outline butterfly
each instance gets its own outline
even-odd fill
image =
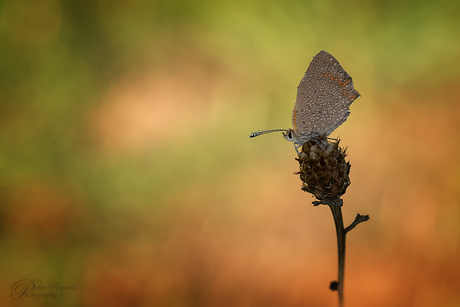
[[[250,138],[269,133],[281,131],[286,140],[293,142],[297,153],[299,148],[309,140],[324,134],[329,135],[347,119],[350,113],[349,107],[360,95],[355,89],[351,77],[331,54],[323,50],[316,55],[311,62],[300,83],[297,90],[297,96],[292,115],[292,129],[278,129],[257,131],[250,134]]]

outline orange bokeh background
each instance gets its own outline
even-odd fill
[[[26,0],[1,3],[0,38],[2,76],[0,80],[0,220],[1,306],[337,306],[337,294],[327,288],[337,274],[336,238],[332,217],[327,206],[312,207],[313,196],[301,191],[294,148],[277,133],[249,140],[251,130],[289,127],[297,86],[312,57],[323,48],[335,56],[349,74],[362,97],[353,102],[349,119],[331,135],[348,147],[352,183],[344,197],[344,224],[349,225],[357,213],[370,215],[370,220],[358,226],[347,236],[345,306],[460,306],[460,243],[460,104],[457,85],[460,81],[460,5],[453,0],[442,3],[385,1],[364,2],[310,1],[232,3],[204,1],[71,1],[47,0],[40,3]],[[11,297],[13,283],[25,279],[76,287],[58,292],[56,298]],[[49,287],[35,292],[48,293]]]

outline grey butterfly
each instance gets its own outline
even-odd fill
[[[258,131],[251,133],[250,138],[273,132],[282,131],[285,138],[289,141],[293,142],[296,150],[310,139],[324,134],[329,135],[347,119],[350,113],[349,107],[360,95],[355,89],[351,77],[331,54],[323,50],[314,57],[298,86],[297,97],[293,111],[292,118],[292,129],[278,129]]]

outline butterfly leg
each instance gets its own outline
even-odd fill
[[[294,147],[296,151],[297,154],[300,155],[300,151],[299,153],[298,148],[302,147],[303,146],[295,143],[294,142]]]

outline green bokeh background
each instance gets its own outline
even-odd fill
[[[289,127],[297,86],[312,57],[323,49],[334,55],[351,76],[361,96],[351,107],[351,117],[331,135],[340,136],[350,155],[352,184],[344,198],[344,222],[349,225],[356,213],[369,214],[372,220],[358,226],[348,237],[345,297],[347,306],[460,306],[459,256],[460,250],[460,97],[460,1],[171,1],[123,0],[107,1],[12,0],[0,2],[0,279],[1,306],[337,306],[336,294],[328,289],[329,282],[336,278],[336,249],[334,224],[326,207],[311,207],[312,196],[301,191],[293,147],[276,134],[249,140],[251,130]],[[23,279],[40,279],[45,286],[52,282],[74,287],[58,293],[56,298],[11,297],[13,283]],[[50,288],[35,293],[49,293]]]

